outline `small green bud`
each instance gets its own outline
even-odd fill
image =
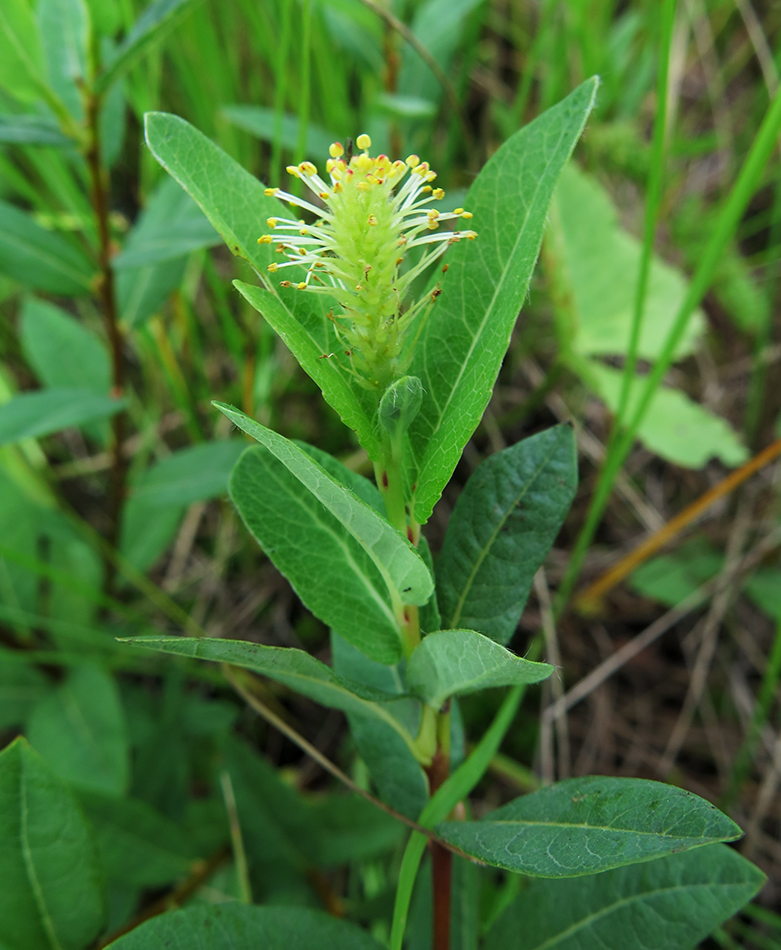
[[[382,428],[392,442],[401,438],[408,429],[421,407],[423,392],[421,380],[414,376],[404,376],[392,383],[386,390],[379,404],[379,419]]]

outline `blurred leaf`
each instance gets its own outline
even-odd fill
[[[351,734],[360,755],[368,768],[382,800],[410,818],[417,819],[428,799],[428,781],[420,765],[407,744],[392,726],[376,718],[349,712],[348,717]],[[334,670],[338,676],[398,696],[400,700],[388,708],[391,713],[411,735],[417,735],[420,722],[420,704],[417,700],[403,699],[406,689],[401,671],[398,666],[389,666],[373,661],[332,631],[331,636],[332,659]]]
[[[230,496],[247,527],[312,613],[372,658],[384,663],[394,663],[401,657],[401,634],[386,581],[370,557],[348,531],[294,475],[264,447],[247,450],[236,465],[230,480]]]
[[[694,538],[682,544],[673,553],[655,558],[642,565],[631,575],[630,586],[643,596],[656,600],[668,606],[676,606],[703,584],[718,574],[722,569],[724,562],[724,556],[704,538]]]
[[[489,638],[470,630],[446,630],[427,635],[408,660],[406,678],[408,688],[434,709],[440,709],[449,696],[469,693],[487,688],[539,682],[550,676],[555,669],[545,663],[529,661],[515,655]]]
[[[447,73],[458,46],[466,19],[484,0],[426,0],[417,6],[411,30]],[[441,84],[415,50],[405,43],[403,54],[403,63],[399,79],[399,90],[404,95],[425,97],[430,100],[439,100],[442,96]]]
[[[357,0],[322,0],[322,10],[325,23],[331,38],[341,52],[363,64],[376,74],[380,74],[384,66],[382,47],[382,22],[371,10],[364,6]]]
[[[195,250],[220,244],[221,238],[189,195],[172,178],[166,178],[156,190],[137,222],[130,232],[123,251],[113,261],[115,268],[121,270],[156,264],[182,257]]]
[[[110,881],[118,881],[139,887],[158,887],[169,884],[188,875],[192,869],[192,862],[200,856],[182,830],[171,820],[161,815],[144,802],[128,798],[121,799],[90,793],[80,795],[85,812],[93,827],[105,872]]]
[[[261,141],[272,142],[275,134],[275,111],[267,107],[237,104],[222,106],[220,112],[229,122],[255,136]],[[329,146],[338,136],[331,135],[328,131],[313,123],[309,123],[307,127],[305,151],[307,157],[313,160],[324,162],[329,153]],[[297,116],[285,113],[282,117],[282,136],[281,143],[283,148],[293,151],[297,148],[299,120]]]
[[[323,912],[302,907],[256,907],[232,903],[224,903],[216,906],[194,906],[182,911],[176,911],[153,918],[111,944],[109,950],[149,950],[154,947],[178,944],[191,950],[272,950],[351,950],[381,950],[382,945],[355,925],[335,918]]]
[[[67,428],[110,416],[126,407],[126,400],[102,396],[90,390],[80,389],[51,388],[17,395],[0,407],[0,444],[19,442],[27,438],[44,436]]]
[[[388,703],[393,697],[364,685],[343,680],[335,675],[331,669],[304,651],[292,648],[267,646],[251,642],[219,638],[155,637],[136,637],[126,641],[143,648],[177,655],[240,666],[279,682],[327,707],[376,717],[389,724],[409,743],[411,739],[391,713]]]
[[[749,598],[764,612],[774,620],[781,621],[781,570],[773,567],[761,567],[753,572],[746,584],[744,589]]]
[[[184,277],[187,259],[183,257],[138,268],[117,270],[117,294],[122,322],[132,328],[137,327],[154,314],[164,305],[171,292],[179,287]]]
[[[683,789],[647,780],[593,776],[563,781],[512,801],[476,822],[445,822],[437,826],[437,833],[468,854],[489,864],[536,877],[579,877],[720,841],[740,838],[742,829],[710,803]]]
[[[236,425],[260,443],[330,512],[370,558],[383,577],[394,602],[419,605],[427,602],[433,592],[433,579],[417,551],[406,538],[372,508],[324,471],[310,456],[284,437],[258,423],[240,411],[223,403],[215,402],[215,406]]]
[[[149,508],[172,506],[183,508],[197,502],[227,494],[230,473],[241,455],[247,449],[247,443],[236,439],[203,443],[179,450],[148,468],[134,480],[132,497]]]
[[[543,562],[561,527],[574,497],[577,484],[577,462],[574,435],[570,426],[563,425],[551,428],[499,452],[482,462],[466,484],[451,515],[437,567],[437,593],[445,627],[471,627],[505,645],[513,636],[530,591],[535,573]]]
[[[435,102],[416,96],[409,96],[384,93],[378,97],[378,106],[391,115],[404,119],[430,119],[435,115],[437,107]]]
[[[492,927],[485,940],[485,950],[600,950],[606,947],[620,947],[624,950],[647,950],[650,938],[653,946],[670,950],[691,950],[722,922],[734,914],[758,892],[765,879],[760,871],[730,848],[719,844],[653,861],[572,880],[535,880]]]
[[[98,77],[95,84],[97,93],[106,92],[113,83],[133,66],[146,52],[152,43],[159,40],[179,23],[200,0],[153,0],[144,10],[110,59],[106,62],[104,70]]]
[[[114,84],[103,100],[99,118],[99,130],[103,161],[110,170],[122,153],[126,130],[126,120],[127,106],[125,94],[125,81],[120,81]],[[103,51],[114,48],[112,42],[104,37],[102,45]]]
[[[0,647],[0,729],[22,725],[35,705],[49,694],[52,688],[49,679],[41,672],[29,663],[19,662],[16,652]]]
[[[70,671],[65,681],[52,694],[41,701],[30,716],[28,733],[31,744],[53,770],[62,778],[77,787],[115,795],[123,795],[129,780],[129,756],[124,715],[115,683],[112,676],[96,665],[86,664]]]
[[[64,146],[71,144],[70,140],[60,132],[59,127],[55,121],[45,116],[30,114],[0,114],[0,143],[5,144]]]
[[[184,509],[179,505],[165,506],[148,505],[143,498],[137,499],[131,495],[123,506],[121,520],[120,543],[120,552],[136,569],[146,572],[168,548],[176,535],[184,515]]]
[[[732,468],[747,460],[748,453],[740,438],[727,421],[694,402],[682,391],[663,386],[657,390],[638,430],[638,437],[651,451],[680,466],[696,469],[702,468],[713,456]],[[595,390],[613,412],[617,412],[622,382],[622,372],[590,360],[582,369],[581,375],[588,385]],[[646,383],[642,377],[636,376],[630,389],[627,412],[629,419]]]
[[[90,36],[89,10],[83,0],[38,0],[36,13],[45,57],[48,82],[65,104],[73,116],[80,120],[83,116],[83,104],[79,84],[84,84],[88,79],[88,47]]]
[[[461,456],[464,445],[477,426],[488,403],[536,262],[549,204],[558,177],[582,131],[596,96],[597,80],[592,78],[509,140],[492,156],[472,185],[465,204],[474,215],[473,223],[479,239],[459,243],[447,256],[449,269],[442,282],[442,293],[425,326],[413,356],[410,373],[423,380],[424,403],[410,430],[412,469],[410,479],[416,486],[414,517],[421,524],[426,522]],[[501,207],[501,221],[497,220],[497,209]]]
[[[570,290],[575,322],[573,327],[559,327],[560,345],[563,350],[573,349],[583,355],[625,354],[628,348],[635,303],[636,284],[640,265],[641,243],[619,225],[617,212],[607,192],[592,178],[571,164],[563,171],[557,188],[551,217],[554,230],[553,251],[545,260],[563,269],[565,285]],[[641,359],[652,360],[658,356],[669,333],[687,289],[686,276],[654,255],[649,275],[638,354]],[[687,325],[687,330],[676,351],[677,360],[692,352],[705,327],[702,311],[697,311]]]
[[[18,739],[0,753],[0,881],[0,945],[11,950],[41,950],[51,948],[66,950],[84,950],[98,935],[105,919],[105,897],[97,850],[89,827],[71,791],[49,769],[23,739]]]
[[[34,297],[27,297],[22,307],[20,326],[20,342],[25,357],[40,381],[47,387],[69,389],[91,390],[105,396],[111,388],[111,367],[109,354],[103,342],[74,317],[50,303]]]
[[[58,234],[46,230],[39,225],[27,214],[6,202],[0,201],[0,271],[27,287],[65,296],[79,295],[91,292],[91,282],[95,269],[86,257]]]
[[[40,33],[34,17],[32,8],[28,0],[4,0],[0,7],[0,84],[22,101],[33,101],[39,98],[44,75],[44,56]]]
[[[120,15],[117,0],[86,0],[90,11],[92,24],[97,32],[104,36],[112,36],[117,32],[120,22]]]
[[[325,867],[334,867],[378,856],[391,850],[399,843],[405,832],[404,826],[398,821],[380,810],[373,804],[353,794],[333,794],[316,801],[311,806],[317,829],[316,842],[316,856],[318,865]]]

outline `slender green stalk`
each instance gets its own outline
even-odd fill
[[[565,607],[581,569],[582,564],[610,496],[613,484],[629,453],[649,405],[672,361],[673,357],[692,315],[704,296],[712,281],[725,247],[733,235],[748,204],[758,185],[765,166],[775,146],[781,127],[781,95],[777,95],[771,103],[738,177],[723,207],[711,236],[660,354],[655,362],[623,434],[617,441],[603,468],[584,524],[578,537],[556,600],[556,612],[559,616]]]
[[[778,621],[775,637],[767,663],[752,717],[743,742],[735,759],[727,788],[719,806],[728,811],[734,804],[748,775],[762,730],[767,720],[781,675],[781,616]]]

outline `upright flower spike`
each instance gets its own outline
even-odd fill
[[[431,185],[437,174],[415,155],[393,162],[385,155],[369,156],[370,136],[363,134],[355,140],[360,152],[347,161],[342,143],[332,143],[326,169],[328,184],[310,161],[286,169],[290,175],[301,179],[323,204],[324,208],[273,187],[265,191],[318,217],[315,223],[283,218],[268,218],[268,227],[279,233],[263,235],[258,243],[273,243],[287,259],[268,265],[272,274],[287,268],[304,268],[300,281],[282,280],[282,286],[295,286],[300,290],[328,295],[337,301],[342,312],[329,315],[350,361],[350,369],[364,386],[381,394],[404,370],[406,334],[414,319],[438,294],[427,294],[403,308],[406,293],[414,279],[453,243],[477,237],[473,230],[438,231],[443,222],[473,217],[463,209],[441,214],[429,204],[444,197],[444,191]],[[405,254],[413,248],[423,248],[419,260],[404,271]]]

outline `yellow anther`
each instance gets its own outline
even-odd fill
[[[433,190],[433,198],[437,200],[441,200],[444,198],[445,194],[444,190],[441,188],[437,188]]]
[[[470,219],[473,218],[473,213],[467,211],[463,211],[461,212],[456,212],[461,214],[462,218],[466,219]]]
[[[428,224],[428,230],[436,230],[438,227],[438,223],[436,219],[437,218],[429,217]]]
[[[279,189],[273,187],[269,187],[264,190],[264,194],[269,197],[274,196],[278,193]]]
[[[430,185],[426,185],[421,188],[421,192],[425,193],[429,193],[433,190],[431,186]]]
[[[326,171],[329,175],[332,172],[336,164],[335,160],[333,158],[329,158],[326,162]]]
[[[298,248],[298,254],[302,256],[306,256],[308,251],[304,248]]]
[[[336,181],[334,185],[334,193],[337,194],[342,192],[343,190],[343,185],[340,181]]]
[[[291,287],[291,282],[288,280],[284,280],[280,282],[280,287],[287,288]]]
[[[302,228],[298,231],[300,235],[305,236],[309,234],[309,232],[307,228]]]
[[[411,168],[415,168],[420,164],[420,160],[419,156],[415,154],[410,154],[406,159],[406,165]]]
[[[272,236],[267,234],[262,236],[258,238],[258,244],[268,244],[272,243]]]
[[[279,220],[273,217],[269,217],[266,222],[268,227],[272,228],[276,228]]]
[[[276,262],[272,262],[267,266],[267,270],[272,273],[276,272],[278,269],[278,265]]]
[[[293,165],[288,165],[286,168],[287,173],[294,177],[300,177],[300,172],[298,167]]]
[[[320,198],[324,200],[328,199],[330,196],[328,192],[323,191],[318,193]]]
[[[357,183],[355,187],[361,192],[365,192],[369,190],[369,186],[366,181],[362,181]]]
[[[329,152],[330,156],[334,159],[340,158],[344,153],[344,148],[340,142],[333,142],[329,147]]]
[[[377,219],[375,215],[374,214],[370,214],[368,218],[368,224],[371,226],[376,226],[377,224]]]
[[[357,147],[363,150],[367,149],[371,147],[371,138],[366,134],[362,134],[357,137],[356,142]]]
[[[477,235],[477,233],[471,230],[466,232],[465,231],[464,235],[467,239],[472,240],[476,239]]]
[[[298,290],[302,290],[306,289],[307,285],[305,281],[304,281],[297,283],[297,288]]]
[[[308,175],[313,175],[317,174],[317,169],[315,165],[308,161],[304,161],[298,166],[301,172]]]

